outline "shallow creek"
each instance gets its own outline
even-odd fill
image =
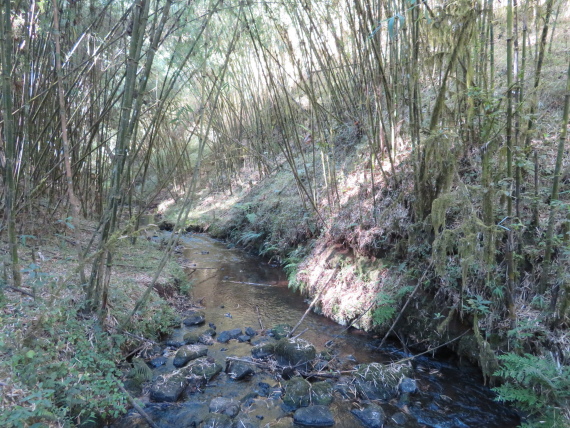
[[[288,289],[284,272],[264,261],[202,234],[188,234],[181,239],[192,285],[192,300],[202,302],[205,326],[181,326],[159,351],[163,364],[153,369],[153,382],[176,371],[173,361],[178,348],[184,344],[184,337],[214,325],[217,333],[207,348],[207,360],[226,368],[227,358],[251,359],[253,344],[275,341],[264,333],[277,324],[297,325],[309,305],[301,296]],[[422,357],[413,360],[408,377],[416,381],[408,394],[400,386],[392,398],[373,400],[384,411],[384,421],[377,427],[436,427],[441,428],[488,427],[516,427],[518,419],[513,411],[493,400],[493,393],[484,386],[476,369],[455,366],[452,362]],[[155,403],[153,399],[141,398],[146,404],[145,410],[159,427],[298,427],[293,418],[295,410],[283,404],[285,381],[270,361],[255,360],[251,366],[255,373],[244,380],[234,380],[223,370],[204,385],[188,385],[176,403]],[[370,404],[350,385],[339,389],[337,373],[342,369],[345,380],[356,364],[379,363],[385,364],[409,356],[395,346],[389,345],[379,351],[373,346],[375,339],[354,329],[348,330],[311,311],[293,335],[304,332],[300,337],[315,346],[317,352],[326,351],[334,356],[336,371],[331,370],[322,378],[311,378],[311,382],[326,381],[333,385],[333,401],[326,407],[334,419],[334,427],[343,428],[374,426],[374,422],[364,423],[350,411],[366,408]],[[228,421],[207,418],[217,396],[232,399],[238,406],[239,414]],[[245,331],[249,327],[259,333],[248,342],[234,340],[224,343],[217,342],[221,332],[234,329]],[[134,411],[115,423],[115,427],[143,427],[147,424]]]

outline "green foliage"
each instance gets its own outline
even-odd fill
[[[525,426],[546,426],[556,428],[569,427],[568,412],[570,405],[570,367],[562,365],[550,354],[541,357],[528,354],[520,355],[509,353],[499,357],[503,364],[502,368],[496,371],[493,375],[502,377],[505,381],[503,385],[494,389],[498,396],[497,400],[513,402],[522,409],[529,412],[532,420]]]
[[[41,316],[34,322],[32,327],[25,325],[27,320],[19,320],[14,327],[19,331],[26,331],[25,336],[21,338],[12,337],[2,339],[3,349],[10,357],[1,362],[1,370],[10,374],[16,387],[29,392],[17,399],[17,403],[0,413],[0,426],[6,427],[43,426],[52,423],[69,423],[63,421],[116,417],[125,411],[126,398],[117,386],[116,379],[119,374],[114,363],[120,359],[120,349],[115,342],[122,342],[120,337],[112,337],[102,330],[94,319],[82,319],[76,316],[74,311],[66,311],[60,308],[44,308]]]
[[[373,326],[377,327],[380,326],[392,319],[396,311],[397,305],[396,306],[397,301],[396,296],[382,291],[378,293],[377,300],[378,304],[372,313]]]
[[[289,283],[289,287],[295,290],[299,289],[301,285],[297,280],[298,266],[304,259],[306,255],[307,248],[300,246],[294,250],[288,253],[283,262],[283,269],[287,276]]]

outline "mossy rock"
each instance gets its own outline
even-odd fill
[[[183,339],[184,343],[188,345],[200,343],[200,335],[196,333],[192,332],[189,333],[186,333],[183,337]]]
[[[222,371],[222,366],[214,361],[210,361],[205,358],[199,358],[186,367],[184,371],[185,376],[192,375],[205,378],[208,382],[210,380]]]
[[[333,385],[328,382],[325,381],[321,382],[316,382],[311,385],[311,401],[313,405],[328,405],[332,403],[333,399]]]
[[[275,348],[275,354],[280,365],[298,367],[307,363],[316,358],[316,351],[314,346],[305,340],[299,339],[291,339],[283,338],[276,343]]]
[[[397,394],[397,388],[401,378],[412,376],[412,370],[408,365],[400,364],[388,364],[370,363],[357,366],[355,374],[355,383],[358,394],[365,399],[374,400],[378,399],[385,400],[389,400]]]
[[[305,407],[309,405],[311,401],[311,384],[303,378],[299,377],[295,377],[285,383],[285,393],[283,397],[283,401],[285,405],[293,409],[301,407]]]
[[[293,327],[287,324],[278,324],[271,329],[270,332],[276,340],[279,340],[285,338],[291,332],[292,328]]]
[[[205,356],[208,352],[208,347],[201,345],[187,345],[180,348],[177,352],[174,359],[173,364],[176,367],[182,367],[192,360]]]
[[[266,358],[272,355],[275,351],[275,343],[266,343],[260,344],[255,346],[251,348],[252,357],[258,359]]]

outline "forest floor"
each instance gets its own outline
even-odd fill
[[[128,317],[151,283],[164,252],[164,243],[159,238],[147,239],[145,235],[139,236],[134,246],[128,237],[119,240],[114,250],[114,261],[107,306],[104,311],[102,325],[95,314],[84,313],[81,309],[85,301],[85,290],[79,278],[77,256],[79,248],[85,249],[95,231],[96,224],[82,220],[78,226],[79,233],[75,233],[63,222],[43,225],[36,235],[26,235],[20,244],[20,261],[23,273],[22,287],[18,290],[5,286],[0,304],[0,426],[30,426],[37,422],[45,426],[62,426],[64,420],[85,421],[90,413],[96,414],[99,422],[119,416],[127,406],[126,397],[117,382],[130,367],[126,358],[151,346],[179,325],[183,312],[192,305],[184,293],[188,291],[187,277],[175,257],[167,263],[154,285],[146,305],[133,317],[125,330],[121,332],[117,327]],[[7,245],[2,241],[0,250],[7,254]]]

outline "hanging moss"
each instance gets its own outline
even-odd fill
[[[478,216],[471,201],[475,195],[465,186],[461,186],[456,190],[442,195],[432,202],[431,222],[436,236],[432,246],[432,255],[436,272],[443,279],[449,282],[453,282],[450,259],[457,259],[461,270],[461,293],[469,286],[474,293],[478,286],[484,286],[489,282],[490,274],[494,268],[496,251],[496,240],[499,232],[495,225],[487,226]],[[486,291],[481,289],[481,295]]]

